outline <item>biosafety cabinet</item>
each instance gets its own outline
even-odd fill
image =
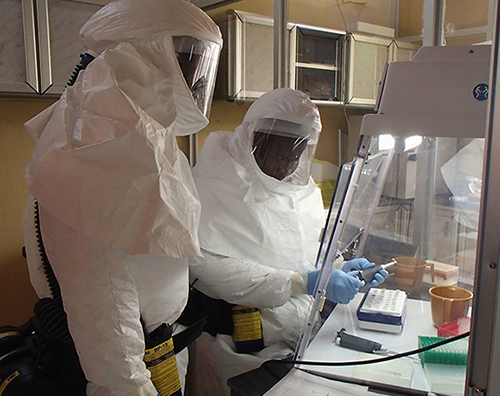
[[[498,221],[498,209],[485,210],[491,197],[487,178],[500,170],[488,162],[499,153],[495,134],[486,135],[490,101],[490,45],[458,47],[422,47],[411,61],[389,63],[384,74],[375,114],[365,115],[362,121],[359,146],[355,158],[341,166],[316,265],[323,272],[316,286],[313,305],[295,356],[297,363],[288,375],[291,381],[297,370],[359,385],[359,393],[367,389],[410,395],[466,395],[496,394],[498,388],[488,388],[496,381],[493,367],[497,367],[494,352],[496,342],[498,237],[490,222]],[[349,304],[336,306],[317,330],[318,311],[322,311],[332,263],[342,255],[346,259],[363,257],[387,269],[389,276],[383,284],[359,293]],[[369,273],[360,273],[359,279],[370,282]]]

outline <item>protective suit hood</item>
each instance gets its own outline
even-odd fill
[[[304,93],[287,88],[281,88],[269,92],[263,95],[251,105],[244,118],[242,126],[252,125],[258,120],[262,118],[275,118],[292,122],[310,127],[316,131],[315,139],[317,140],[322,127],[319,112],[317,108]]]
[[[96,57],[79,75],[74,85],[67,88],[58,102],[26,123],[26,128],[37,143],[26,172],[28,187],[40,204],[60,221],[94,241],[129,254],[155,254],[173,257],[189,257],[200,255],[197,233],[200,211],[200,204],[187,159],[178,147],[174,135],[194,133],[205,126],[208,120],[199,109],[183,76],[174,47],[173,35],[194,35],[218,46],[221,42],[219,29],[203,11],[184,0],[118,0],[99,10],[81,29],[83,43]]]
[[[291,190],[290,184],[301,187],[305,184],[314,183],[309,176],[310,168],[310,161],[314,155],[315,149],[322,127],[318,109],[304,93],[287,88],[280,88],[266,93],[251,105],[245,116],[242,124],[236,128],[234,138],[232,142],[231,149],[240,162],[247,170],[251,174],[258,177],[266,189],[277,192]],[[268,176],[261,171],[251,153],[252,147],[253,132],[257,122],[264,118],[288,121],[311,129],[308,144],[311,148],[309,158],[305,155],[302,156],[298,167],[292,175],[286,179],[281,181]],[[306,180],[301,183],[297,180]]]
[[[176,135],[187,135],[195,133],[208,125],[208,119],[198,108],[185,81],[174,50],[172,37],[188,36],[213,43],[220,49],[222,45],[222,37],[218,27],[209,16],[197,7],[184,0],[117,0],[102,8],[85,23],[80,32],[84,46],[92,55],[98,55],[123,43],[130,43],[150,66],[162,71],[166,75],[164,80],[155,82],[154,86],[141,86],[137,80],[137,69],[128,68],[126,64],[117,65],[117,70],[121,73],[127,94],[152,117],[164,126],[170,126],[172,114],[175,118],[172,127]],[[218,52],[211,55],[218,58]],[[148,72],[146,67],[143,72]]]

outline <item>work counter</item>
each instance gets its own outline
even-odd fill
[[[358,325],[356,310],[364,294],[359,293],[348,305],[337,305],[305,351],[303,361],[354,362],[351,366],[327,366],[305,365],[296,366],[293,370],[299,369],[328,378],[370,386],[371,390],[377,388],[375,382],[379,384],[379,391],[384,389],[407,395],[426,395],[429,391],[442,392],[451,395],[462,395],[465,383],[465,366],[431,365],[442,371],[437,372],[431,369],[431,378],[428,367],[427,376],[417,354],[380,363],[359,365],[354,363],[364,360],[376,359],[387,355],[369,354],[341,347],[336,342],[337,334],[343,327],[347,333],[377,342],[387,349],[389,354],[406,352],[418,348],[418,336],[437,336],[437,330],[432,321],[429,301],[408,299],[407,314],[401,333],[393,333],[362,329]],[[261,368],[228,380],[234,396],[261,396],[293,367],[289,364],[264,364]],[[427,379],[432,378],[432,383]]]

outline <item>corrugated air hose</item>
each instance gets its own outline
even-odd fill
[[[87,66],[94,58],[93,56],[87,53],[83,54],[80,54],[81,60],[75,67],[69,80],[67,84],[67,86],[71,86],[75,83],[78,76],[81,70],[84,70]]]
[[[46,253],[43,242],[40,224],[39,210],[38,201],[35,200],[34,208],[35,216],[35,230],[39,252],[44,272],[53,298],[42,298],[35,304],[34,313],[40,324],[40,329],[45,335],[53,337],[66,344],[72,344],[73,342],[68,326],[66,313],[64,311],[60,287]]]

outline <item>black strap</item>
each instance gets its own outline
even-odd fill
[[[203,312],[200,311],[189,306],[187,306],[183,312],[180,317],[177,321],[178,323],[188,327],[180,333],[173,335],[173,340],[175,353],[177,354],[198,338],[202,333],[207,319]]]
[[[206,317],[206,321],[203,330],[213,336],[220,334],[232,335],[233,333],[232,309],[235,305],[220,299],[215,299],[208,296],[196,289],[191,287],[189,298],[186,309],[191,309],[202,312]]]

